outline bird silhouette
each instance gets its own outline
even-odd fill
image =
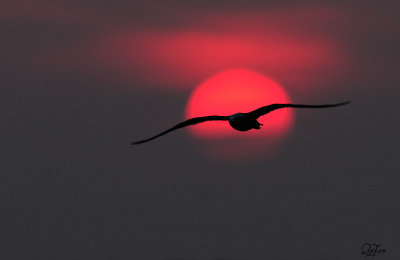
[[[209,121],[228,121],[232,128],[239,131],[247,131],[253,129],[260,129],[262,125],[257,120],[258,118],[271,112],[278,109],[285,108],[325,108],[341,106],[348,104],[350,101],[343,102],[334,104],[310,105],[298,104],[272,104],[265,106],[259,108],[247,113],[236,113],[232,115],[228,116],[210,115],[212,116],[197,117],[189,119],[174,126],[152,137],[138,141],[131,142],[131,145],[135,145],[145,143],[164,135],[172,131],[185,127]]]

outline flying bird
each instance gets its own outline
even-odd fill
[[[231,127],[236,130],[244,132],[253,129],[260,129],[262,125],[257,120],[258,118],[271,112],[278,109],[285,108],[325,108],[341,106],[348,104],[350,101],[343,102],[334,104],[310,105],[298,104],[272,104],[265,106],[259,108],[247,113],[236,113],[232,115],[228,116],[210,115],[212,116],[197,117],[189,119],[174,126],[152,137],[138,141],[131,142],[131,145],[135,145],[145,143],[157,138],[170,132],[181,128],[205,122],[210,121],[228,121]]]

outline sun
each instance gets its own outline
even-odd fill
[[[186,119],[199,116],[218,115],[229,115],[240,112],[248,112],[260,107],[275,103],[291,103],[291,99],[281,84],[269,77],[253,70],[240,68],[225,70],[215,74],[206,79],[196,87],[189,98],[186,106],[185,115]],[[214,155],[231,158],[242,157],[246,155],[254,156],[254,153],[262,151],[271,153],[290,131],[294,123],[294,111],[289,109],[279,109],[259,118],[258,121],[264,126],[259,130],[252,130],[245,132],[240,132],[233,129],[227,122],[221,121],[208,122],[188,128],[191,134],[201,140],[208,150]]]
[[[186,118],[211,115],[229,115],[240,112],[248,112],[260,107],[275,103],[291,103],[289,96],[282,86],[276,81],[267,76],[249,69],[229,69],[218,73],[208,78],[197,86],[189,98],[186,108]],[[239,136],[254,137],[267,135],[273,137],[285,135],[290,129],[293,123],[293,111],[285,109],[280,109],[260,118],[259,121],[264,126],[259,130],[254,130],[244,133],[238,132],[233,129],[225,122],[210,122],[192,127],[190,131],[196,136],[204,138],[223,138],[235,136]]]

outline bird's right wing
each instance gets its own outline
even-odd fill
[[[275,110],[282,108],[290,108],[288,107],[295,108],[324,108],[340,106],[350,103],[350,101],[345,101],[347,102],[343,102],[334,104],[313,105],[293,104],[272,104],[267,106],[261,107],[251,112],[249,112],[249,115],[254,118],[257,118]]]
[[[189,119],[181,123],[180,123],[165,131],[150,138],[138,141],[131,142],[131,145],[134,145],[144,143],[166,134],[177,129],[196,124],[208,121],[214,121],[227,120],[230,118],[227,116],[220,116],[214,115],[212,116],[198,117]]]

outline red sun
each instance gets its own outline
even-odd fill
[[[229,115],[240,112],[248,112],[260,107],[275,103],[290,103],[291,101],[288,94],[280,84],[274,80],[260,73],[247,69],[230,69],[218,73],[208,78],[197,86],[189,98],[186,108],[186,118],[211,115]],[[282,138],[289,132],[292,127],[294,119],[294,114],[293,110],[285,109],[281,109],[272,112],[262,117],[257,120],[264,126],[259,130],[252,130],[245,132],[239,132],[230,127],[229,123],[225,121],[218,121],[208,122],[191,127],[189,131],[196,136],[204,140],[211,139],[214,141],[220,139],[239,140],[256,141],[259,145],[265,141],[271,144],[271,140],[275,141]],[[236,148],[239,150],[244,146]],[[254,147],[248,147],[250,150]]]

